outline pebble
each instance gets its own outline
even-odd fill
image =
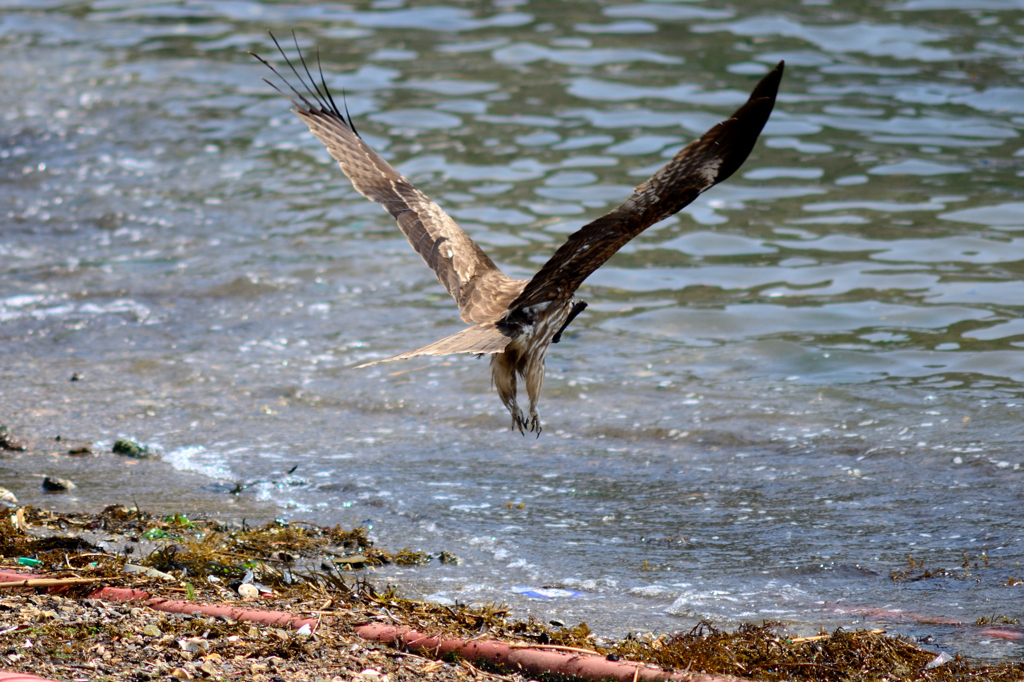
[[[41,486],[43,491],[56,492],[63,492],[72,490],[78,487],[71,481],[66,479],[55,477],[45,476]]]
[[[0,506],[5,506],[11,508],[18,506],[18,501],[15,494],[5,488],[0,487]]]
[[[129,439],[120,439],[113,444],[112,451],[113,453],[137,459],[144,459],[150,457],[152,453],[145,447]]]
[[[0,425],[0,450],[19,451],[23,451],[27,450],[27,446],[22,442],[14,438],[10,433],[8,427],[4,425]]]

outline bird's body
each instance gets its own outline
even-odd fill
[[[621,205],[572,234],[530,281],[508,278],[445,212],[365,144],[352,123],[335,104],[322,76],[318,85],[303,62],[306,78],[280,52],[307,92],[288,86],[298,99],[295,112],[326,147],[361,194],[386,207],[414,247],[455,300],[464,321],[474,326],[424,347],[361,366],[421,356],[461,353],[490,354],[493,385],[512,417],[513,428],[540,433],[541,425],[537,408],[544,375],[546,353],[551,344],[558,342],[564,329],[587,304],[575,300],[575,293],[582,282],[625,244],[648,227],[679,211],[703,192],[731,175],[744,162],[772,111],[783,68],[782,62],[757,85],[747,103],[730,117],[678,152],[672,160],[641,185]],[[517,400],[519,379],[524,382],[530,407],[524,412]]]
[[[569,319],[574,300],[554,300],[519,309],[498,324],[507,330],[513,338],[502,352],[491,356],[492,380],[501,400],[512,415],[513,425],[521,430],[535,430],[539,433],[541,428],[537,406],[544,378],[546,352],[557,334],[563,330]],[[517,401],[517,376],[524,380],[529,400],[529,412],[525,417]]]

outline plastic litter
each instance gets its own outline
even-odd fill
[[[943,651],[934,659],[927,664],[926,663],[925,669],[930,669],[938,667],[955,659],[954,657]]]

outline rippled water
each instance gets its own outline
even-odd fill
[[[256,2],[0,1],[0,115],[0,419],[36,442],[32,455],[0,454],[0,482],[26,502],[72,508],[133,499],[150,508],[207,510],[335,523],[367,522],[384,546],[456,551],[466,564],[384,572],[409,592],[441,600],[506,600],[522,614],[585,620],[602,633],[688,629],[702,617],[724,626],[767,617],[797,630],[869,626],[934,638],[933,647],[993,658],[1019,658],[1021,645],[975,627],[884,621],[864,609],[889,609],[926,616],[1020,618],[1024,489],[1021,416],[1024,406],[1024,4],[1019,0],[909,0],[855,9],[825,0],[733,6],[695,2],[617,4],[503,1],[411,7],[388,1],[356,5]],[[324,151],[261,78],[268,73],[245,52],[273,55],[267,28],[319,50],[328,81],[346,100],[364,137],[452,214],[510,276],[529,277],[568,233],[615,205],[680,146],[732,111],[772,63],[788,63],[779,104],[750,160],[733,179],[637,239],[587,281],[580,293],[591,305],[549,355],[540,440],[511,433],[484,361],[460,357],[353,370],[350,365],[420,346],[461,328],[455,307],[382,210],[356,194]],[[83,460],[61,456],[54,435],[106,446],[124,434],[161,449],[163,460],[128,466],[109,455]],[[80,484],[73,497],[42,498],[35,473],[70,474]],[[937,573],[924,580],[893,582],[889,573],[909,569],[908,556]],[[579,593],[550,599],[523,597],[514,588],[547,586]],[[272,480],[231,497],[232,481]]]

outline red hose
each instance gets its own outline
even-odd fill
[[[213,617],[226,617],[231,619],[277,626],[289,626],[297,630],[307,624],[314,631],[318,624],[317,619],[296,617],[288,612],[241,609],[223,605],[204,604],[149,596],[148,592],[126,588],[104,587],[90,593],[89,598],[127,602],[142,601],[151,608],[163,612],[188,614],[197,613]],[[44,578],[45,576],[26,574],[0,570],[0,582],[8,582]],[[48,588],[49,592],[62,588]]]
[[[4,671],[0,670],[0,682],[55,682],[47,678],[43,678],[29,674],[12,671]]]
[[[422,652],[432,657],[440,658],[455,654],[472,663],[478,663],[507,672],[521,672],[529,676],[557,676],[582,680],[631,682],[635,680],[697,682],[740,682],[740,678],[729,676],[674,672],[640,663],[611,661],[604,657],[551,651],[540,648],[515,647],[505,642],[489,640],[472,640],[425,635],[408,628],[379,625],[364,625],[356,628],[355,633],[363,639],[389,644],[414,652]]]
[[[530,675],[560,675],[585,680],[613,680],[624,682],[670,680],[684,682],[740,682],[738,677],[670,672],[643,664],[609,660],[600,656],[569,654],[534,648],[516,648],[505,642],[486,640],[471,641],[464,639],[427,636],[410,629],[376,625],[365,625],[355,628],[356,635],[365,640],[391,644],[413,651],[422,651],[438,657],[456,653],[468,661],[482,663],[494,668],[524,672]],[[244,610],[221,605],[199,604],[150,596],[148,592],[124,588],[103,587],[93,592],[90,598],[124,601],[142,601],[152,608],[166,612],[187,613],[199,612],[211,616],[225,616],[232,619],[280,626],[289,625],[297,629],[308,624],[312,630],[317,624],[315,620],[299,618],[283,612]],[[0,582],[11,582],[45,577],[40,575],[0,571]],[[44,680],[35,676],[0,671],[0,682],[17,680],[27,682]]]
[[[118,601],[144,601],[147,606],[156,610],[171,613],[191,614],[198,613],[212,617],[224,617],[239,621],[244,621],[279,626],[288,626],[297,630],[306,625],[313,631],[317,628],[318,623],[316,618],[300,618],[286,612],[242,609],[224,605],[203,604],[179,600],[173,600],[160,597],[151,597],[144,591],[121,588],[105,587],[90,594],[90,598]]]

